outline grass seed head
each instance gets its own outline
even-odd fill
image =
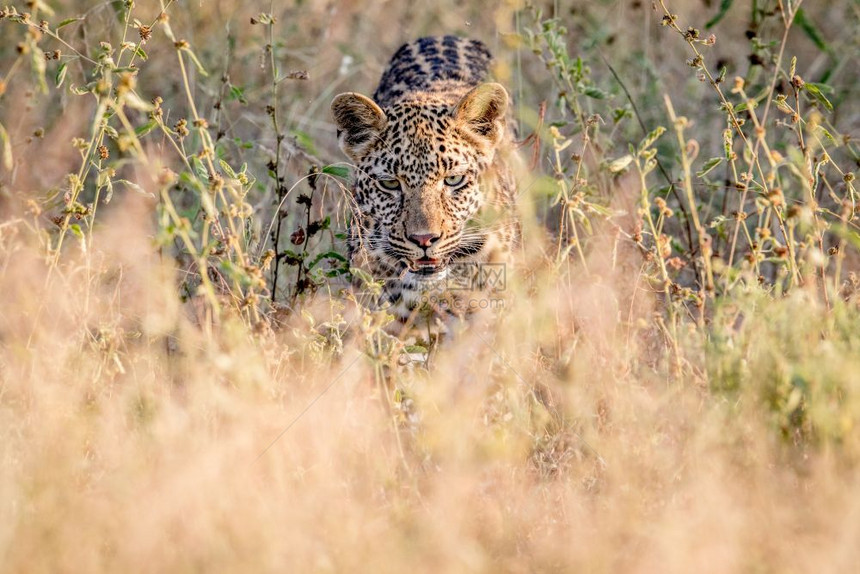
[[[187,122],[184,118],[177,121],[174,126],[174,130],[181,139],[189,135],[189,131],[187,126]]]

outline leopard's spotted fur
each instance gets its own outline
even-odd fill
[[[505,90],[497,83],[485,83],[491,56],[482,42],[451,36],[422,38],[401,47],[394,55],[372,99],[353,93],[341,94],[331,103],[341,148],[355,162],[354,215],[349,234],[350,263],[384,282],[381,302],[388,305],[400,324],[413,325],[434,334],[445,330],[448,317],[469,314],[485,286],[471,282],[478,292],[448,288],[461,287],[479,275],[479,263],[505,261],[518,230],[514,213],[515,186],[506,158],[511,138],[506,122],[508,99]]]

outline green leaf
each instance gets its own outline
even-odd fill
[[[618,123],[623,119],[629,117],[633,117],[632,113],[629,109],[625,108],[616,108],[612,112],[613,123]]]
[[[702,169],[696,172],[697,177],[702,177],[711,171],[723,162],[723,157],[713,157],[706,162],[702,168]]]
[[[711,28],[724,18],[728,11],[731,7],[734,1],[735,0],[722,0],[718,13],[710,20],[705,24],[705,28]]]
[[[204,181],[207,181],[209,177],[209,173],[207,169],[204,165],[202,161],[195,155],[191,157],[191,162],[195,172],[200,179]]]
[[[824,83],[818,82],[807,82],[806,85],[810,85],[819,90],[824,94],[828,95],[834,93],[834,88]]]
[[[608,163],[607,167],[610,172],[615,174],[620,173],[627,169],[627,168],[633,160],[633,156],[629,154],[625,155]]]
[[[319,254],[315,257],[307,267],[308,271],[312,269],[324,259],[342,261],[340,262],[346,263],[348,259],[341,254],[335,251],[330,251]]]
[[[608,94],[604,91],[596,87],[592,86],[586,86],[582,88],[582,93],[587,96],[596,99],[605,99]]]
[[[120,24],[124,23],[125,19],[125,15],[127,11],[125,8],[125,2],[118,0],[113,0],[109,2],[114,11],[114,15],[116,16],[117,20]]]
[[[829,111],[833,111],[833,104],[828,100],[823,92],[832,90],[827,86],[823,84],[805,83],[804,85],[804,89]]]
[[[31,49],[31,69],[36,78],[40,93],[47,94],[48,92],[48,87],[45,76],[46,76],[46,60],[42,51]]]
[[[349,267],[350,275],[355,279],[359,280],[361,284],[361,288],[372,294],[377,295],[381,293],[382,283],[374,279],[374,277],[359,267]]]
[[[55,75],[55,83],[58,88],[61,87],[65,79],[67,71],[67,62],[62,62],[58,67],[57,71]]]
[[[337,177],[344,179],[348,179],[350,175],[350,171],[348,167],[342,166],[329,165],[322,168],[322,173],[328,174]]]
[[[139,137],[144,136],[149,133],[158,126],[158,121],[152,119],[145,124],[144,124],[135,128],[135,134]]]
[[[768,87],[764,87],[756,96],[749,100],[737,105],[733,108],[735,112],[740,112],[745,111],[751,107],[754,109],[768,96],[770,92]]]
[[[323,276],[331,278],[347,274],[350,270],[345,266],[340,268],[328,270],[323,272]]]
[[[105,134],[109,136],[109,137],[113,139],[118,139],[119,135],[118,131],[113,127],[105,123],[103,127]]]
[[[317,151],[314,144],[313,140],[310,135],[305,132],[298,130],[293,130],[292,134],[296,139],[299,144],[312,155],[318,155]]]
[[[203,66],[193,51],[189,48],[182,48],[182,50],[188,54],[201,76],[207,77],[208,73]]]
[[[822,126],[818,124],[817,130],[821,132],[824,138],[828,140],[832,145],[838,146],[837,142],[833,135],[826,129]]]
[[[94,87],[94,83],[90,83],[82,87],[77,86],[73,84],[70,86],[70,90],[73,94],[78,95],[83,95],[87,94],[91,92],[93,87]]]
[[[228,99],[239,102],[242,104],[247,104],[248,102],[244,94],[244,88],[235,85],[231,85],[229,91]]]
[[[106,186],[110,181],[110,175],[112,170],[108,168],[104,168],[98,172],[97,181],[96,183],[99,188]]]
[[[805,11],[802,9],[798,9],[795,16],[794,21],[806,34],[810,39],[821,51],[830,53],[830,48],[829,47],[818,30],[812,22],[806,18]]]
[[[62,21],[56,26],[55,30],[58,30],[66,26],[75,22],[82,21],[85,19],[80,17],[79,17],[75,17],[73,18],[69,18]]]
[[[651,131],[641,143],[640,143],[638,148],[640,153],[645,150],[652,146],[655,141],[665,133],[666,128],[662,126],[658,126],[658,127]]]
[[[299,265],[301,263],[305,260],[307,254],[303,252],[298,253],[288,249],[282,252],[279,256],[283,259],[285,264],[291,266]]]
[[[238,177],[236,173],[228,163],[224,159],[219,159],[219,163],[224,171],[230,178],[235,179]]]
[[[252,149],[254,144],[251,142],[243,141],[241,138],[235,137],[233,139],[234,144],[238,147],[242,149]]]

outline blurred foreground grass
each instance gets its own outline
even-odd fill
[[[0,19],[0,506],[0,570],[13,572],[218,571],[437,571],[846,572],[860,562],[860,302],[857,164],[860,5],[853,1],[656,2],[496,3],[297,2],[284,6],[206,0],[198,2],[37,2],[5,8]],[[524,142],[521,205],[526,238],[498,317],[476,322],[430,352],[429,364],[413,364],[403,344],[381,331],[385,316],[358,308],[348,295],[342,237],[348,217],[348,168],[336,148],[327,104],[340,90],[371,92],[388,58],[402,41],[439,32],[482,38],[497,54],[496,77],[511,89]]]

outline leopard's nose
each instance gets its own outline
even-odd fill
[[[407,236],[408,240],[414,243],[420,247],[425,248],[429,247],[436,241],[441,237],[441,235],[435,234],[411,234]]]

